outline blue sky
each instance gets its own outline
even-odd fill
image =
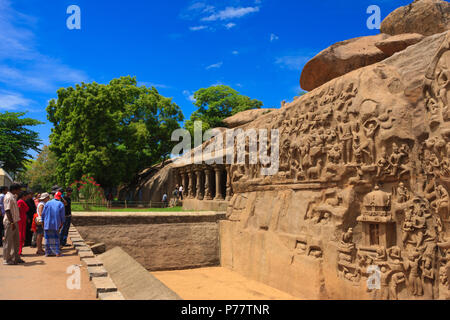
[[[37,129],[43,142],[47,145],[52,126],[47,122],[45,109],[49,100],[56,97],[57,88],[71,86],[82,81],[105,83],[118,76],[135,75],[140,83],[155,86],[163,96],[171,97],[181,107],[186,118],[193,112],[192,95],[197,89],[217,84],[229,85],[244,94],[264,102],[264,107],[279,107],[282,100],[290,101],[300,91],[299,78],[304,64],[317,53],[336,42],[355,37],[377,34],[380,30],[369,30],[366,25],[368,5],[379,5],[382,18],[398,7],[408,4],[411,0],[361,0],[357,1],[341,0],[306,1],[300,0],[205,0],[183,1],[125,0],[0,0],[0,111],[29,111],[29,116],[47,123]],[[81,10],[81,30],[69,30],[66,25],[67,9],[71,5],[78,5]]]

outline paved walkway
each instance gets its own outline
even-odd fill
[[[233,271],[222,267],[214,267],[212,268],[205,268],[186,270],[174,271],[152,272],[153,275],[178,294],[182,299],[189,300],[298,300],[298,299],[284,292],[268,286],[259,282],[248,279]]]
[[[85,266],[80,266],[81,283],[80,290],[75,289],[71,290],[67,288],[67,281],[71,274],[66,273],[68,267],[82,264],[75,250],[71,247],[64,248],[62,257],[54,257],[36,256],[36,248],[24,247],[22,259],[26,262],[25,264],[8,266],[3,264],[3,249],[0,249],[1,256],[0,261],[0,300],[96,300],[96,294],[92,283],[90,283],[87,271]]]

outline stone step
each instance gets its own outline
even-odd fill
[[[86,265],[88,267],[99,266],[103,266],[103,263],[98,260],[99,259],[93,258],[83,258],[82,260]]]
[[[98,298],[101,300],[125,300],[124,296],[118,291],[114,292],[112,292],[100,293],[98,294]]]
[[[90,276],[90,280],[92,280],[92,278],[103,277],[109,276],[105,268],[101,266],[95,266],[93,267],[88,267],[87,270]]]
[[[108,277],[97,277],[92,279],[92,282],[95,288],[97,293],[97,297],[98,297],[100,293],[114,292],[118,291],[116,286],[110,277],[106,276]]]
[[[89,258],[94,258],[95,256],[92,251],[81,251],[79,252],[78,253],[78,254],[80,258],[80,259]]]

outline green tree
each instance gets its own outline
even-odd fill
[[[31,161],[29,165],[27,166],[27,170],[20,174],[18,179],[22,182],[27,184],[30,189],[36,192],[47,192],[51,190],[52,186],[57,183],[57,177],[55,172],[57,165],[57,159],[55,153],[50,150],[48,146],[44,146],[41,152],[38,156],[36,160]]]
[[[110,187],[129,182],[140,170],[168,157],[175,143],[171,143],[171,132],[179,127],[179,122],[184,120],[181,110],[170,98],[162,97],[155,88],[138,87],[136,79],[129,76],[111,80],[107,85],[92,83],[88,84],[84,83],[71,87],[58,90],[58,99],[50,101],[47,109],[49,121],[53,123],[54,127],[50,136],[51,145],[49,149],[56,153],[58,160],[56,173],[59,181],[68,184],[80,179],[84,173],[95,178],[104,187]]]
[[[203,130],[224,126],[222,121],[226,118],[242,111],[261,108],[263,104],[261,101],[245,96],[228,86],[222,85],[218,85],[200,89],[194,93],[195,105],[198,109],[192,113],[190,120],[185,122],[185,128],[193,134],[195,121],[202,121]]]
[[[16,173],[25,170],[30,157],[31,159],[30,151],[40,152],[39,146],[41,142],[38,133],[28,128],[42,124],[42,122],[29,118],[21,118],[27,113],[23,112],[5,112],[0,114],[0,161],[4,162],[3,168],[7,171],[15,174]]]

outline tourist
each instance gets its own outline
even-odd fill
[[[37,207],[40,202],[39,200],[41,196],[41,194],[37,193],[34,198],[34,200],[36,208],[37,208]]]
[[[65,218],[65,212],[64,205],[62,201],[62,194],[59,190],[55,195],[53,200],[47,202],[45,206],[41,216],[44,223],[44,235],[46,243],[45,252],[45,256],[54,256],[61,257],[59,238],[59,231],[63,225]]]
[[[24,246],[32,246],[33,230],[32,232],[31,226],[32,228],[33,216],[35,215],[36,211],[36,205],[31,193],[30,192],[25,201],[29,208],[29,209],[26,214],[27,217],[26,224],[25,242]]]
[[[68,234],[71,222],[71,197],[73,190],[69,186],[66,190],[66,194],[63,197],[64,202],[65,206],[65,219],[63,227],[61,230],[60,237],[60,242],[61,246],[66,246],[67,242]]]
[[[8,187],[4,186],[3,186],[1,187],[0,188],[0,219],[1,217],[0,224],[0,246],[3,246],[4,228],[3,223],[3,219],[5,214],[4,205],[4,198],[6,194],[8,191]]]
[[[16,197],[21,191],[21,186],[17,184],[13,184],[10,188],[10,190],[4,198],[4,205],[5,215],[3,220],[5,232],[5,235],[3,245],[3,257],[5,265],[13,265],[24,262],[19,255],[19,248],[20,244],[19,229],[18,223],[20,220],[20,215],[19,208],[17,204]]]
[[[20,192],[17,198],[17,204],[19,208],[20,220],[18,223],[19,229],[19,236],[20,242],[19,251],[19,255],[22,255],[22,250],[25,244],[26,233],[27,219],[27,213],[29,209],[28,205],[27,205],[26,201],[28,198],[29,194],[27,191],[23,191],[21,192]]]
[[[46,253],[43,249],[42,245],[44,233],[44,231],[42,215],[45,205],[50,199],[50,195],[47,193],[43,193],[39,198],[38,200],[40,201],[37,206],[37,211],[33,218],[33,223],[32,228],[34,232],[36,239],[37,252],[35,253],[38,255],[42,255]]]
[[[162,198],[163,208],[167,208],[168,206],[168,198],[167,193],[164,193],[163,197]]]
[[[184,186],[180,185],[179,190],[179,194],[180,200],[183,200],[183,193],[184,189],[183,191],[183,187]]]

